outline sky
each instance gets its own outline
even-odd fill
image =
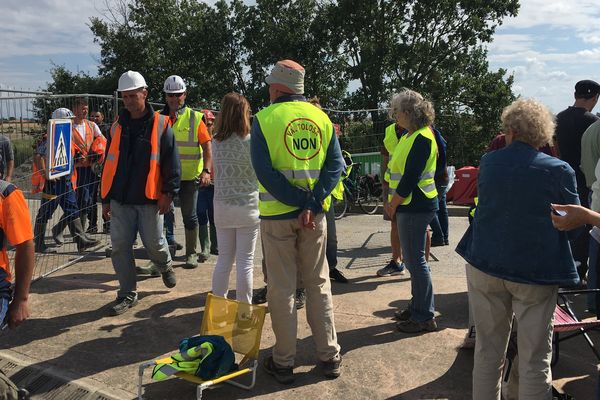
[[[487,47],[491,70],[503,68],[516,77],[513,89],[516,94],[538,99],[548,105],[552,111],[558,112],[573,103],[574,83],[582,79],[600,80],[600,0],[522,0],[519,15],[514,18],[509,18],[497,29],[493,42]],[[3,11],[0,15],[0,88],[27,89],[35,90],[45,87],[50,78],[52,63],[65,66],[72,71],[82,71],[95,75],[99,61],[100,47],[93,42],[93,36],[89,28],[89,17],[101,15],[105,6],[104,0],[82,0],[75,3],[64,0],[3,0]],[[76,13],[72,11],[75,4]]]

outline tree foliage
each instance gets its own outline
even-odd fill
[[[438,118],[436,123],[449,142],[449,161],[459,165],[476,163],[485,145],[498,132],[500,111],[513,100],[512,79],[504,70],[490,71],[484,46],[492,40],[495,31],[505,18],[517,15],[519,0],[363,0],[258,0],[253,4],[238,0],[219,0],[212,5],[194,0],[105,0],[108,6],[104,17],[91,17],[90,27],[102,51],[98,78],[76,75],[75,84],[90,79],[104,86],[100,93],[114,91],[119,75],[128,69],[140,71],[148,81],[152,101],[162,100],[162,82],[171,74],[181,75],[189,84],[188,102],[195,106],[218,107],[221,97],[228,91],[238,91],[248,97],[254,112],[269,103],[264,79],[274,62],[285,57],[297,60],[306,67],[306,95],[319,95],[323,106],[333,108],[374,109],[368,116],[369,122],[352,126],[352,136],[370,136],[367,140],[346,140],[349,150],[360,151],[359,143],[381,142],[387,114],[379,109],[386,107],[390,94],[404,86],[423,93],[434,102]],[[62,70],[52,78],[61,82],[66,71]],[[367,117],[367,113],[355,113],[354,121]]]

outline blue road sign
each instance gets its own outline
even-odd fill
[[[50,119],[48,125],[48,152],[47,156],[48,174],[48,178],[52,180],[71,173],[72,163],[71,143],[72,127],[72,121],[68,119]]]

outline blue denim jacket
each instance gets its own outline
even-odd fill
[[[554,228],[551,220],[550,203],[565,204],[579,204],[574,171],[567,163],[538,151],[529,145],[517,140],[508,147],[484,155],[481,161],[478,179],[478,191],[479,201],[473,222],[455,250],[469,263],[483,272],[499,278],[520,283],[531,284],[568,286],[577,284],[579,280],[569,244],[569,237],[582,231],[561,232]]]

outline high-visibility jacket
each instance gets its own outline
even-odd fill
[[[384,141],[383,141],[385,149],[387,150],[389,156],[388,161],[388,167],[384,173],[384,180],[389,183],[390,177],[390,172],[389,165],[396,146],[399,140],[396,133],[396,124],[394,123],[385,128],[385,132]]]
[[[312,190],[317,182],[326,158],[327,150],[333,135],[333,126],[327,115],[321,110],[307,102],[297,101],[291,101],[272,104],[255,115],[265,138],[273,168],[281,172],[291,184]],[[273,196],[259,183],[259,211],[262,216],[275,216],[289,213],[298,210],[298,207],[285,204],[279,201]],[[329,195],[323,202],[324,211],[328,211],[331,200]]]
[[[342,150],[342,155],[345,161],[348,160],[350,161],[350,164],[346,164],[345,169],[342,174],[338,183],[331,193],[331,196],[338,200],[343,200],[344,187],[343,182],[350,174],[353,166],[352,163],[351,155],[348,151]]]
[[[45,182],[47,178],[47,173],[45,170],[41,170],[37,167],[36,163],[32,160],[32,170],[31,181],[32,193],[37,193],[42,192],[45,186]],[[77,169],[73,166],[70,177],[71,183],[74,191],[77,187]],[[71,140],[71,153],[74,158],[76,147]],[[50,197],[53,198],[54,196]]]
[[[150,157],[149,168],[145,188],[145,196],[151,200],[158,200],[160,195],[162,186],[160,168],[160,148],[162,136],[169,126],[168,117],[155,111],[153,118],[153,124],[150,136],[151,152]],[[101,196],[104,198],[109,194],[118,166],[120,152],[121,126],[117,119],[113,124],[111,128],[111,142],[107,153],[101,180]]]
[[[94,138],[94,131],[93,126],[91,121],[84,119],[82,121],[85,128],[84,137],[83,139],[79,133],[73,124],[72,141],[74,144],[77,151],[81,154],[82,158],[80,159],[74,160],[76,167],[87,167],[91,166],[92,162],[86,158],[91,149]]]
[[[160,360],[154,367],[152,373],[152,379],[158,381],[163,380],[179,372],[184,372],[192,375],[196,375],[204,359],[212,354],[214,347],[212,343],[208,342],[205,342],[199,345],[172,355],[168,358]]]
[[[97,136],[93,141],[90,148],[90,152],[98,156],[94,161],[95,163],[100,164],[104,163],[106,149],[107,139],[103,136]]]
[[[178,116],[176,121],[172,125],[178,149],[181,166],[181,181],[191,181],[197,178],[201,173],[204,167],[203,160],[203,150],[198,140],[198,128],[203,117],[202,113],[195,111],[188,107],[185,107],[184,112]]]
[[[388,200],[390,202],[404,173],[408,156],[416,138],[421,135],[431,140],[431,144],[430,153],[420,179],[417,185],[427,198],[433,198],[437,196],[437,192],[434,180],[437,156],[437,146],[434,135],[430,127],[426,126],[416,131],[411,135],[403,135],[399,141],[390,160],[389,166],[390,172]],[[403,201],[402,205],[409,205],[412,199],[412,192]]]

